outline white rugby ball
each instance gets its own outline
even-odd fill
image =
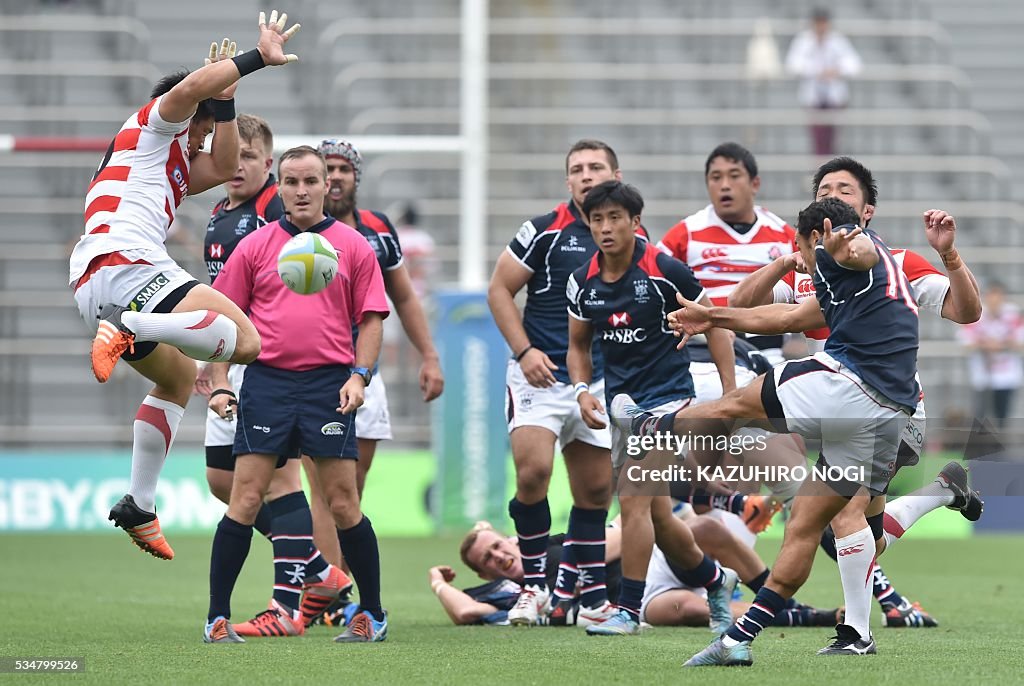
[[[327,287],[336,275],[338,266],[338,256],[332,245],[318,233],[303,232],[291,238],[283,247],[278,258],[278,273],[284,284],[294,292],[305,295],[317,293]]]

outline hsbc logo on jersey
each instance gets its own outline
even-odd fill
[[[209,248],[209,254],[210,258],[215,259],[219,259],[223,257],[224,253],[224,248],[222,244],[216,243],[212,243]]]
[[[608,319],[609,324],[613,327],[620,327],[629,326],[632,320],[628,312],[622,312],[620,313],[613,313]]]
[[[729,252],[725,248],[719,247],[705,248],[701,253],[701,259],[708,260],[727,257]]]
[[[627,345],[646,341],[646,331],[642,328],[637,328],[633,329],[627,328],[616,328],[602,331],[602,340],[608,342],[613,342]]]

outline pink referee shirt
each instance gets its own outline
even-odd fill
[[[257,361],[275,368],[296,371],[303,371],[327,365],[354,365],[352,323],[360,324],[367,312],[377,312],[386,317],[389,313],[382,274],[374,252],[364,237],[348,225],[329,218],[311,228],[332,244],[338,254],[339,262],[337,275],[327,288],[317,294],[301,295],[288,290],[277,273],[278,256],[285,243],[301,231],[283,218],[258,229],[241,240],[219,274],[214,287],[235,302],[248,316],[261,336],[263,346]]]

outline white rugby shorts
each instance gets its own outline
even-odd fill
[[[509,359],[506,377],[506,416],[509,433],[520,426],[538,426],[548,429],[557,436],[561,445],[565,446],[576,440],[601,448],[609,449],[611,445],[611,436],[608,428],[597,430],[589,428],[583,420],[573,389],[569,384],[558,382],[547,388],[534,387],[526,380],[518,363]],[[604,379],[590,384],[590,393],[604,402]]]
[[[797,433],[807,438],[821,440],[821,453],[828,466],[838,468],[861,476],[850,481],[869,488],[873,494],[884,493],[896,470],[896,459],[899,443],[910,419],[909,413],[864,382],[859,376],[826,353],[820,352],[810,357],[788,362],[774,369],[772,381],[766,380],[762,395],[769,418],[778,419],[780,411],[788,432]]]
[[[391,426],[386,387],[381,374],[375,374],[364,392],[364,403],[358,410],[355,423],[357,439],[376,440],[391,440],[393,436]]]
[[[647,572],[645,589],[641,604],[640,617],[641,621],[646,621],[646,610],[650,602],[655,598],[669,591],[676,590],[687,590],[702,598],[707,598],[707,592],[703,587],[693,588],[688,586],[678,579],[669,566],[663,552],[656,545],[652,552]]]
[[[197,280],[182,268],[161,248],[141,248],[124,250],[97,257],[110,263],[91,274],[87,273],[75,285],[74,297],[81,317],[91,332],[96,333],[98,326],[98,316],[101,306],[112,303],[140,312],[151,312],[165,298],[179,287]]]
[[[234,412],[231,420],[223,419],[212,410],[208,409],[207,414],[204,446],[234,446],[236,425]],[[237,397],[240,396],[241,387],[243,382],[246,365],[236,364],[230,364],[228,371],[228,377],[231,387]]]

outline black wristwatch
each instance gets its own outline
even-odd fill
[[[364,367],[351,367],[351,375],[357,375],[361,376],[364,381],[365,386],[369,386],[373,376],[372,370]]]

